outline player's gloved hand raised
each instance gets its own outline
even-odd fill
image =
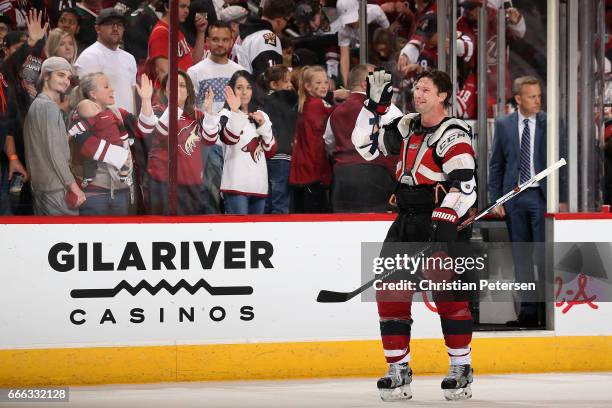
[[[377,68],[374,72],[368,75],[367,80],[367,93],[366,91],[367,98],[364,104],[367,109],[374,113],[381,115],[385,114],[388,110],[391,103],[393,92],[391,80],[391,74],[387,72],[382,68]]]
[[[432,214],[432,223],[431,240],[434,242],[453,242],[457,240],[457,227],[458,217],[456,212],[452,208],[444,207],[437,207]]]

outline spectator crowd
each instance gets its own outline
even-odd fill
[[[373,0],[367,6],[369,64],[358,64],[360,43],[358,0],[178,0],[178,51],[177,210],[180,215],[351,212],[391,211],[389,199],[395,188],[396,156],[367,162],[358,155],[351,142],[352,129],[365,98],[368,74],[380,65],[392,73],[396,105],[405,112],[413,111],[410,96],[413,78],[423,70],[437,65],[438,39],[435,0]],[[165,0],[49,0],[27,1],[0,0],[0,41],[2,45],[0,75],[0,141],[3,148],[0,193],[0,214],[95,215],[168,214],[169,112],[169,2]],[[455,42],[459,69],[458,117],[470,119],[476,116],[477,10],[487,6],[489,51],[487,71],[493,79],[500,64],[495,47],[498,6],[493,0],[461,0]],[[505,9],[508,41],[520,41],[528,30],[522,13],[511,5]],[[495,103],[496,81],[490,80],[488,109]],[[512,78],[507,74],[509,93]]]

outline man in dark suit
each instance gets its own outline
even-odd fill
[[[518,111],[496,120],[493,147],[489,167],[489,198],[494,201],[504,194],[546,168],[546,114],[541,111],[541,88],[538,80],[530,75],[515,79],[513,86],[513,91]],[[546,179],[544,179],[496,210],[496,215],[506,218],[511,242],[541,242],[545,240]],[[533,258],[524,252],[525,248],[514,245],[513,250],[516,278],[516,282],[534,282]],[[537,326],[542,314],[538,315],[538,305],[533,298],[522,297],[521,309],[517,321],[507,322],[512,326]]]

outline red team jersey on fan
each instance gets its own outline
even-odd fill
[[[497,93],[497,71],[500,63],[497,59],[497,10],[488,7],[487,40],[487,60],[488,88],[487,104],[488,106],[488,115],[492,117],[492,106],[496,103]],[[458,116],[466,118],[475,118],[476,114],[476,105],[477,101],[476,92],[477,85],[475,72],[476,66],[476,62],[474,58],[470,63],[473,68],[472,75],[469,75],[463,88],[458,97],[458,106],[459,104]],[[476,23],[468,21],[463,15],[457,21],[457,30],[471,38],[474,44],[474,56],[477,52],[478,32]],[[524,19],[522,16],[519,21],[521,23],[514,26],[510,25],[506,25],[506,38],[508,42],[513,40],[522,38],[524,34]],[[511,81],[509,73],[508,58],[507,55],[505,59],[506,85],[506,96],[512,95],[511,88]]]
[[[202,143],[213,144],[203,138],[194,145],[193,150],[188,151],[184,148],[187,140],[192,134],[200,136],[202,131],[197,121],[202,117],[202,113],[196,110],[194,116],[183,112],[177,122],[177,182],[181,185],[200,185],[203,181],[203,163],[201,153],[201,147]],[[148,164],[147,171],[151,177],[160,182],[168,182],[168,143],[169,139],[168,132],[168,124],[159,119],[154,126],[151,122],[145,123],[141,117],[139,125],[146,138],[150,138],[151,147]],[[155,116],[160,118],[167,107],[163,105],[154,106]]]
[[[304,185],[319,182],[324,185],[331,185],[331,166],[326,154],[323,137],[328,119],[334,108],[325,103],[323,99],[309,96],[307,96],[302,112],[298,116],[296,124],[295,135],[293,146],[289,183],[296,185]]]
[[[71,119],[75,123],[81,120],[86,123],[90,133],[89,137],[85,138],[79,143],[81,146],[79,151],[84,157],[99,161],[105,161],[106,155],[109,151],[110,145],[120,146],[124,147],[127,137],[127,133],[124,127],[124,122],[128,120],[129,112],[119,107],[116,112],[108,108],[88,119],[82,119],[76,112]],[[86,128],[76,129],[77,130],[83,130]]]
[[[149,60],[153,61],[157,58],[162,57],[168,59],[169,41],[169,25],[160,20],[153,29],[149,38],[148,55]],[[178,35],[178,66],[179,70],[185,71],[193,65],[192,51],[182,31],[178,30]]]

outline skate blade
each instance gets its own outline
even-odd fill
[[[446,400],[450,401],[465,400],[471,398],[472,396],[471,386],[468,384],[465,388],[455,389],[444,389],[444,396]]]
[[[383,401],[388,402],[407,400],[411,399],[412,397],[411,389],[409,383],[404,385],[393,389],[379,389],[381,398]]]

